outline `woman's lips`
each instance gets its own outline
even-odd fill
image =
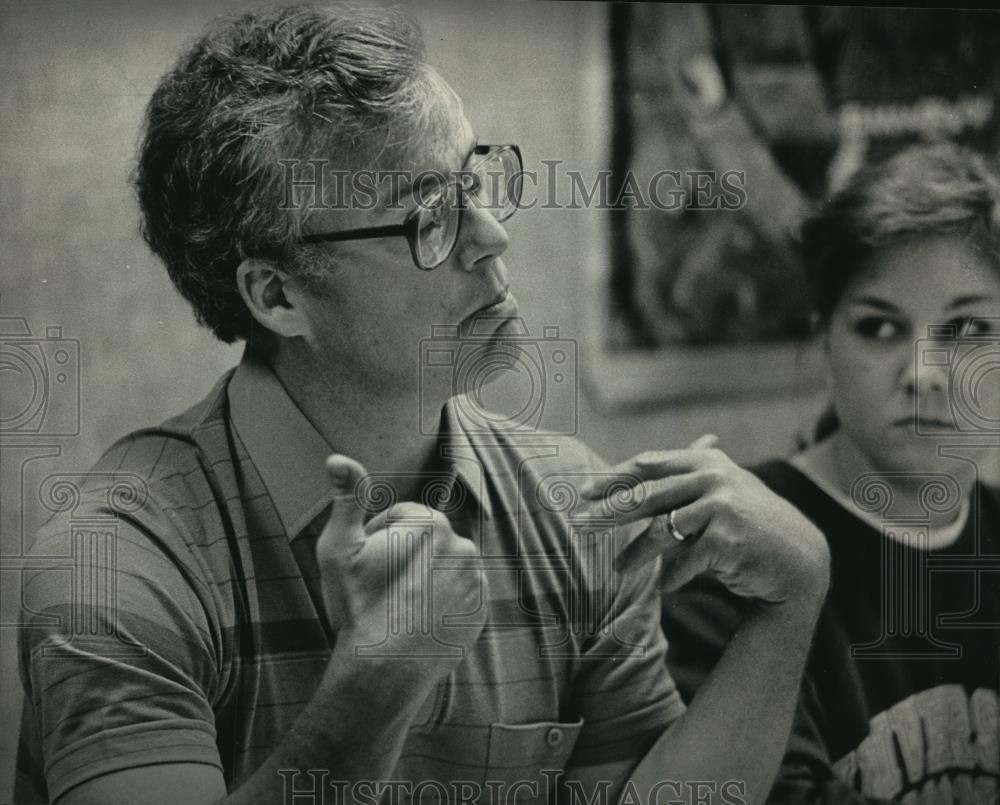
[[[892,423],[894,427],[913,429],[949,429],[953,428],[953,423],[949,420],[943,418],[929,417],[916,417],[912,416],[904,417],[897,420]]]

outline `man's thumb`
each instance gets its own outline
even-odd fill
[[[344,455],[332,454],[327,458],[326,467],[333,490],[333,500],[330,524],[339,530],[347,530],[362,527],[364,520],[364,512],[358,503],[355,495],[357,487],[367,474],[365,468],[358,462]]]

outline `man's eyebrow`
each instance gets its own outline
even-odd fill
[[[462,162],[460,169],[465,167],[468,163],[469,160],[479,146],[479,141],[478,136],[474,136],[473,139],[472,145],[466,154]]]
[[[417,174],[407,186],[401,186],[400,180],[406,172],[394,173],[390,171],[391,183],[388,204],[388,208],[397,207],[414,193],[417,187],[418,179],[432,171],[424,171]],[[478,137],[474,137],[473,142],[456,171],[463,170],[478,147]]]

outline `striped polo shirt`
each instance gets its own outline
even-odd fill
[[[19,657],[26,697],[18,765],[17,801],[54,799],[85,780],[118,770],[166,762],[206,763],[218,767],[232,791],[271,754],[316,690],[337,638],[324,616],[314,544],[329,515],[332,491],[323,464],[333,449],[302,414],[268,366],[248,352],[240,365],[222,378],[204,401],[160,426],[132,433],[112,446],[73,493],[72,503],[38,533],[32,555],[64,558],[25,578]],[[421,476],[422,501],[446,513],[456,533],[478,544],[487,576],[487,623],[476,643],[429,697],[409,729],[393,781],[434,782],[420,793],[440,797],[441,784],[459,780],[483,787],[538,778],[540,771],[640,757],[684,707],[665,666],[655,563],[625,578],[613,570],[613,558],[626,538],[609,523],[576,516],[578,485],[607,469],[585,446],[572,439],[516,430],[500,420],[469,419],[463,398],[453,398],[442,412],[441,470]],[[461,620],[437,621],[420,602],[388,601],[385,625],[422,651],[456,651],[447,630],[462,628]],[[373,513],[395,503],[393,476],[372,472],[355,495]],[[429,526],[417,520],[389,523],[389,556]],[[382,643],[357,649],[378,658]]]

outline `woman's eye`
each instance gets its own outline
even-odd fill
[[[871,316],[863,318],[856,322],[854,329],[858,334],[867,339],[880,340],[888,340],[896,337],[900,334],[901,329],[897,323],[887,318]]]
[[[1000,335],[1000,318],[988,317],[980,317],[975,316],[952,321],[949,323],[956,327],[956,332],[961,336],[995,336]]]

